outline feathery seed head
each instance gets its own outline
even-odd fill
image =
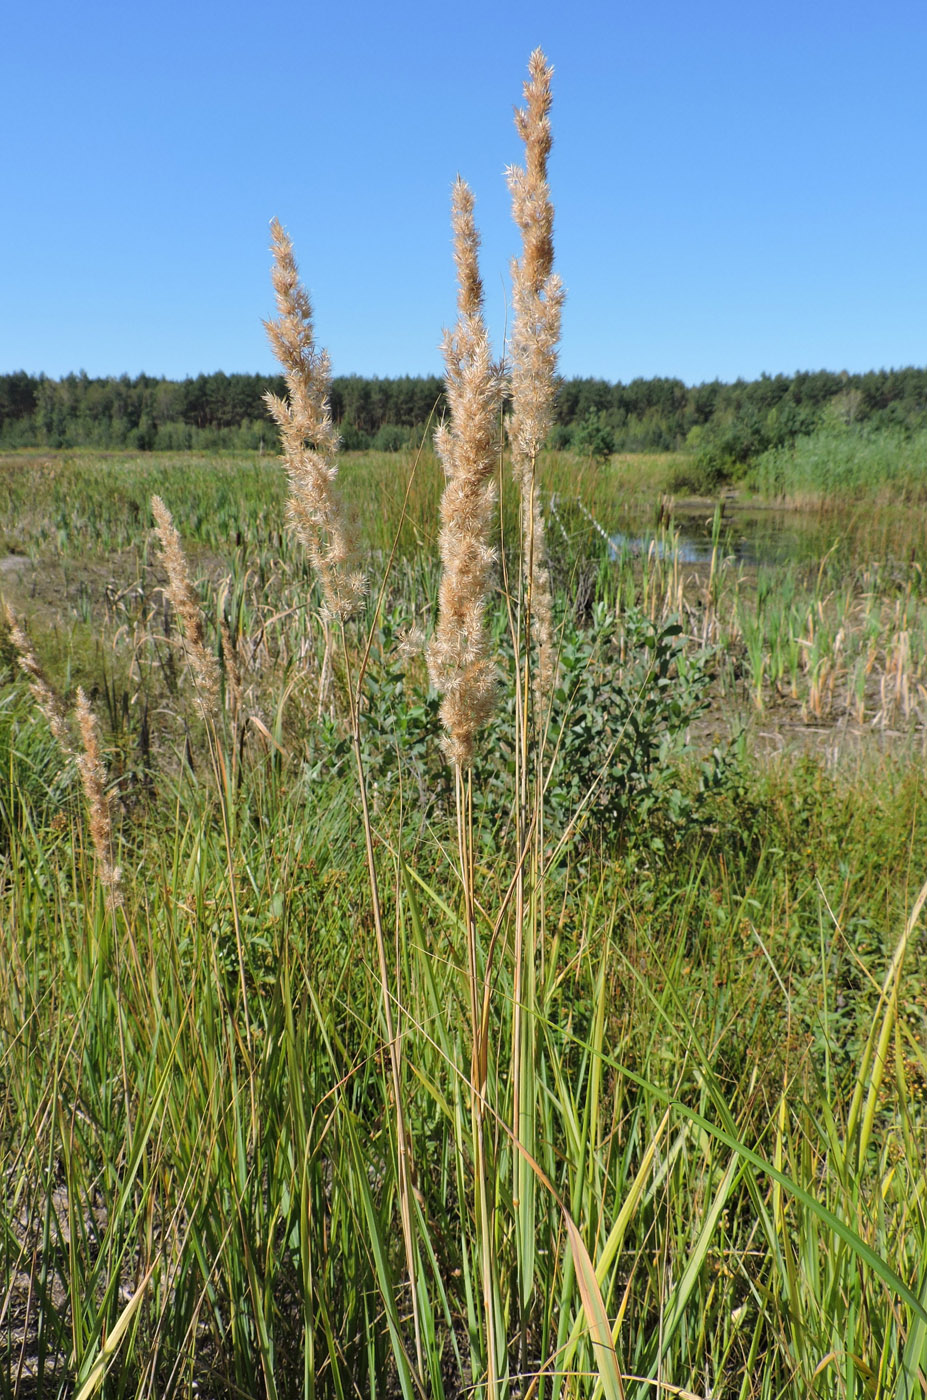
[[[219,689],[219,666],[215,655],[207,646],[203,617],[190,576],[185,554],[170,512],[160,497],[156,495],[152,497],[152,510],[161,544],[161,558],[168,576],[167,594],[175,613],[180,620],[185,654],[195,681],[195,702],[202,718],[208,721],[217,716]]]
[[[99,879],[106,892],[107,907],[113,909],[123,904],[121,871],[112,861],[112,821],[110,804],[106,789],[106,773],[101,754],[98,723],[82,687],[77,687],[75,711],[81,736],[82,750],[76,759],[88,808],[90,832],[95,854]]]
[[[482,315],[483,290],[478,263],[480,239],[474,220],[475,196],[458,174],[452,198],[452,227],[454,235],[454,259],[458,277],[458,310],[462,319]]]
[[[274,261],[272,276],[279,318],[264,323],[275,355],[283,369],[289,398],[287,402],[269,393],[264,400],[282,435],[283,459],[290,485],[288,517],[291,528],[305,546],[319,574],[328,615],[344,618],[357,610],[367,586],[363,574],[355,565],[357,551],[336,486],[338,438],[330,413],[331,366],[327,353],[315,346],[312,305],[307,290],[301,285],[291,241],[276,219],[271,226]]]
[[[472,763],[475,735],[495,707],[497,680],[484,617],[496,554],[490,541],[495,499],[494,472],[498,449],[497,417],[501,398],[501,375],[493,360],[483,317],[483,297],[478,265],[479,236],[474,222],[474,200],[467,184],[458,177],[452,196],[452,222],[458,282],[458,319],[454,331],[446,331],[442,342],[449,418],[435,433],[435,446],[445,468],[446,483],[442,499],[439,547],[444,568],[439,594],[439,621],[426,653],[431,681],[443,695],[441,714],[445,730],[444,749],[450,762],[463,769]]]
[[[513,166],[508,171],[513,217],[522,235],[522,255],[512,266],[514,320],[511,342],[511,377],[512,411],[507,425],[514,473],[521,490],[521,517],[524,567],[538,660],[534,690],[541,701],[554,685],[552,601],[543,515],[535,473],[537,458],[552,425],[557,379],[557,356],[564,292],[560,279],[553,271],[553,209],[547,177],[547,162],[552,144],[550,117],[552,68],[539,48],[531,56],[524,91],[526,106],[515,113],[515,126],[525,146],[525,167]]]
[[[73,751],[64,708],[61,701],[46,677],[36,656],[30,640],[10,606],[6,603],[5,612],[11,640],[17,652],[19,667],[28,678],[30,691],[48,723],[52,734],[65,756],[73,756]]]
[[[513,166],[508,171],[513,217],[522,235],[522,254],[512,267],[513,290],[512,377],[513,410],[509,426],[516,476],[533,470],[533,463],[552,425],[561,319],[564,292],[559,278],[553,271],[553,209],[547,177],[547,161],[552,143],[550,119],[552,69],[539,48],[530,56],[528,81],[524,85],[526,107],[515,112],[515,125],[525,145],[525,166]]]

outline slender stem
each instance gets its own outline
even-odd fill
[[[496,1272],[493,1242],[493,1198],[487,1163],[485,1137],[486,1089],[488,1074],[488,1028],[483,1015],[486,985],[492,972],[488,964],[480,978],[475,915],[472,808],[472,778],[469,769],[464,775],[458,763],[455,767],[455,790],[459,860],[464,900],[471,1023],[471,1124],[475,1165],[475,1191],[477,1219],[480,1232],[482,1262],[481,1273],[486,1341],[487,1393],[491,1400],[499,1395],[498,1358],[496,1332]]]
[[[234,841],[232,804],[234,800],[234,790],[231,784],[215,722],[211,718],[206,725],[210,754],[223,826],[223,837],[228,873],[232,920],[235,934],[242,1016],[245,1022],[245,1039],[249,1069],[249,1089],[252,1141],[257,1131],[257,1109],[254,1080],[254,1060],[243,940],[241,929],[233,855]],[[233,1016],[232,1021],[239,1043],[238,1017]]]
[[[536,991],[536,952],[537,892],[541,863],[540,857],[542,785],[532,771],[532,583],[534,579],[534,519],[533,500],[536,460],[531,458],[522,481],[522,552],[515,642],[516,666],[516,826],[517,862],[515,900],[513,1015],[511,1073],[513,1089],[512,1130],[519,1148],[513,1160],[513,1200],[517,1254],[519,1321],[519,1373],[527,1366],[529,1302],[533,1285],[535,1236],[534,1179],[523,1154],[534,1155],[534,1027],[533,1014]]]
[[[412,1227],[411,1191],[414,1174],[410,1139],[405,1126],[402,1095],[401,1044],[394,1022],[386,946],[364,766],[360,740],[360,690],[352,682],[350,660],[343,620],[340,628],[349,710],[349,722],[361,803],[368,877],[374,921],[382,1004],[389,1055],[396,1122],[398,1186],[401,1223],[410,1289],[418,1375],[424,1382],[424,1368],[420,1318],[416,1280],[417,1272]]]

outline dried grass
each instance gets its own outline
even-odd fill
[[[524,91],[526,106],[515,113],[516,128],[525,145],[525,165],[510,167],[508,174],[513,216],[522,236],[522,256],[512,264],[514,322],[510,346],[512,410],[508,425],[513,471],[520,488],[525,579],[532,632],[537,649],[535,696],[541,702],[554,686],[556,669],[553,640],[552,601],[545,530],[536,475],[537,458],[552,426],[564,288],[553,268],[553,209],[547,177],[547,162],[552,143],[550,119],[552,68],[539,48],[531,56]]]
[[[88,808],[89,827],[96,860],[98,877],[106,893],[107,907],[112,910],[123,905],[122,877],[120,868],[113,861],[113,828],[111,808],[106,786],[106,771],[102,757],[98,722],[83,688],[78,686],[75,711],[83,746],[77,757],[77,764]]]
[[[272,278],[280,318],[264,322],[273,350],[284,371],[288,392],[288,402],[268,393],[266,403],[281,432],[284,450],[283,459],[290,485],[288,508],[291,527],[305,546],[319,575],[329,617],[346,619],[360,607],[366,588],[364,573],[356,566],[358,547],[336,488],[338,437],[332,421],[330,407],[331,367],[327,352],[315,346],[312,307],[308,291],[301,285],[291,241],[277,220],[271,224],[274,259]]]
[[[6,619],[13,645],[16,649],[19,667],[28,678],[30,691],[49,725],[52,734],[65,756],[73,756],[74,751],[67,725],[66,713],[63,704],[48,680],[36,656],[29,637],[19,622],[11,607],[7,604],[5,608]]]
[[[194,589],[182,545],[170,512],[160,497],[156,495],[152,497],[152,509],[161,543],[161,558],[168,575],[167,594],[175,613],[181,622],[184,650],[195,682],[195,704],[204,721],[213,723],[217,719],[220,688],[220,674],[217,658],[207,645],[203,617]]]
[[[453,193],[452,210],[455,261],[458,274],[458,318],[455,329],[444,334],[443,349],[450,420],[437,430],[435,442],[447,476],[442,500],[439,545],[443,566],[439,600],[439,620],[427,652],[429,675],[436,689],[443,694],[441,715],[445,730],[444,747],[449,761],[462,770],[472,764],[475,734],[491,715],[497,696],[496,664],[490,655],[485,613],[492,585],[492,570],[497,557],[491,539],[496,493],[494,478],[499,446],[498,419],[502,380],[493,360],[483,314],[483,294],[478,265],[479,238],[473,217],[474,199],[466,183],[458,177]]]

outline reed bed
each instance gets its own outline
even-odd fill
[[[432,1397],[912,1397],[923,1393],[927,1358],[927,1205],[922,1146],[927,1120],[927,963],[921,931],[927,821],[917,744],[923,649],[919,575],[861,571],[840,592],[831,562],[770,587],[729,562],[718,523],[716,558],[693,574],[665,530],[643,558],[609,557],[608,481],[591,480],[578,508],[572,464],[540,453],[555,368],[557,304],[546,171],[551,69],[533,54],[518,124],[526,163],[512,178],[522,250],[515,268],[523,426],[515,472],[497,429],[499,375],[482,330],[473,203],[461,185],[454,201],[460,319],[445,341],[451,415],[439,438],[445,481],[426,448],[396,488],[396,459],[340,462],[326,413],[326,368],[286,234],[275,226],[277,322],[289,397],[273,406],[286,440],[287,467],[226,462],[150,479],[148,463],[128,467],[132,490],[150,487],[142,537],[115,479],[63,524],[70,466],[54,460],[19,542],[67,572],[81,547],[132,572],[130,583],[97,571],[61,605],[35,588],[27,631],[15,620],[1,636],[9,683],[0,699],[0,1191],[0,1395]],[[860,748],[837,766],[809,755],[759,764],[736,739],[696,749],[690,735],[714,695],[769,705],[779,683],[808,715],[852,692],[874,646],[860,723],[878,731],[874,686],[912,737],[888,753]],[[16,573],[18,603],[31,601],[28,565]]]
[[[818,506],[839,500],[888,501],[906,500],[921,505],[927,495],[927,432],[884,429],[876,431],[852,424],[834,424],[797,439],[792,446],[768,450],[757,460],[750,473],[751,482],[762,494],[789,498],[792,502]]]
[[[889,556],[850,564],[845,557],[845,543],[835,531],[834,544],[810,563],[743,566],[728,552],[720,514],[710,560],[697,566],[688,565],[673,525],[657,528],[645,556],[617,548],[614,575],[617,610],[637,605],[656,623],[680,618],[691,648],[714,647],[718,664],[718,696],[735,710],[778,716],[809,726],[850,726],[855,731],[922,732],[927,721],[927,602],[924,571],[919,561]],[[609,530],[579,502],[572,513],[575,535],[608,541]],[[565,534],[567,510],[562,499],[554,509]]]

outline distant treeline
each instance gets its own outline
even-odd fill
[[[822,371],[689,386],[674,378],[636,379],[625,385],[591,378],[565,380],[560,387],[552,446],[597,452],[692,448],[707,466],[734,466],[830,423],[854,423],[911,430],[927,425],[927,369],[907,369],[851,374]],[[234,448],[275,450],[277,436],[263,403],[264,392],[284,393],[280,376],[217,373],[174,381],[147,376],[92,379],[82,372],[56,380],[20,372],[0,376],[0,447],[88,447],[141,450]],[[348,376],[334,378],[330,402],[346,448],[397,449],[418,441],[444,410],[443,381],[437,376],[382,378]]]
[[[143,451],[225,448],[277,448],[277,432],[262,401],[265,393],[286,394],[282,376],[214,373],[176,381],[148,376],[92,378],[81,372],[56,380],[19,372],[0,376],[0,446],[129,448]],[[443,406],[443,380],[436,376],[374,379],[351,376],[332,381],[331,408],[348,447],[368,447],[379,437],[378,447],[403,447],[415,433],[422,434],[435,405]]]

